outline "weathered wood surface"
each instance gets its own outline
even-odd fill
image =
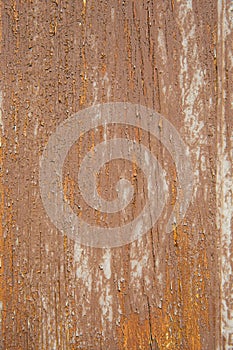
[[[232,269],[231,265],[232,249],[231,241],[232,215],[231,171],[232,153],[230,141],[232,134],[232,45],[231,35],[232,9],[231,1],[161,1],[72,1],[12,1],[1,1],[2,44],[1,49],[2,106],[1,133],[1,210],[2,215],[1,242],[1,285],[0,297],[1,305],[2,349],[162,349],[228,349],[233,349],[233,336],[230,340],[232,320]],[[163,232],[165,214],[152,229],[139,240],[118,248],[101,249],[80,245],[59,232],[46,215],[40,196],[39,179],[39,160],[49,137],[60,123],[78,111],[90,106],[111,101],[126,101],[147,106],[160,113],[174,125],[189,148],[193,167],[195,188],[190,206],[182,223],[170,234]],[[104,130],[100,128],[89,133],[69,151],[64,170],[64,193],[77,213],[76,166],[87,151],[103,139],[103,133],[123,135],[149,146],[166,170],[170,196],[167,205],[168,212],[174,207],[176,192],[176,167],[168,153],[161,143],[134,128],[127,130],[123,128]],[[110,180],[128,171],[135,179],[138,196],[144,189],[144,178],[139,169],[126,162],[119,161],[108,168],[100,178],[100,191],[110,199],[113,186]],[[87,208],[81,212],[87,221],[101,224],[97,214]],[[139,212],[143,203],[135,200],[128,214],[130,220]],[[110,219],[113,226],[120,220],[121,216],[113,215]],[[219,258],[221,253],[228,258]]]
[[[217,134],[218,143],[217,184],[216,188],[217,200],[217,222],[220,233],[221,279],[221,331],[223,342],[221,344],[223,348],[228,350],[233,348],[233,270],[232,266],[233,258],[233,241],[232,237],[233,229],[233,198],[232,194],[233,184],[233,175],[232,171],[233,157],[233,130],[232,126],[233,104],[233,5],[232,1],[219,1],[218,12],[218,45],[217,49],[218,85],[218,119]]]

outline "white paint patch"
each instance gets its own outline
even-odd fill
[[[199,140],[200,132],[204,126],[204,122],[199,119],[200,109],[202,106],[202,101],[198,99],[200,93],[205,84],[204,81],[204,73],[198,65],[198,63],[195,68],[196,70],[192,77],[192,81],[189,80],[191,76],[188,71],[189,71],[189,64],[191,69],[193,69],[193,58],[188,64],[188,55],[189,45],[192,41],[195,36],[195,31],[193,26],[192,28],[187,36],[183,36],[183,41],[182,41],[184,53],[182,57],[182,53],[180,57],[181,72],[179,77],[181,90],[182,90],[182,104],[185,117],[185,124],[190,139],[189,142],[193,144],[194,143]],[[195,44],[195,48],[192,53],[192,57],[194,56],[196,62],[198,62],[198,53],[197,47]]]
[[[99,87],[101,90],[101,92],[103,88],[106,92],[107,101],[109,102],[111,99],[111,86],[107,72],[105,73],[103,78],[100,78],[99,76],[99,72],[98,67],[93,67],[94,77],[92,85],[93,89],[93,101],[92,106],[96,105],[98,101],[98,99]],[[96,54],[96,58],[98,58],[97,53],[97,51],[95,41],[93,43],[92,41],[93,51],[95,47]]]
[[[179,14],[179,21],[182,39],[182,50],[180,53],[180,74],[179,78],[182,95],[182,102],[185,118],[185,125],[188,131],[189,138],[188,142],[194,143],[198,140],[200,131],[204,125],[203,121],[199,121],[201,98],[199,101],[198,98],[200,91],[204,86],[204,74],[199,63],[198,48],[195,42],[196,32],[196,27],[192,10],[192,1],[186,1],[184,4],[180,5]],[[195,70],[193,75],[189,74],[189,69]],[[194,105],[198,103],[198,109]],[[192,75],[192,80],[190,83],[190,78]],[[189,133],[191,130],[191,136]]]
[[[35,122],[34,133],[35,138],[37,136],[38,128],[38,121]]]
[[[106,329],[111,327],[113,319],[112,301],[112,297],[110,287],[109,285],[106,285],[105,288],[102,288],[102,292],[101,295],[99,299],[99,304],[101,308],[101,321],[103,329],[103,333],[105,333]]]
[[[85,287],[90,294],[92,290],[92,274],[90,270],[89,258],[89,254],[85,254],[85,251],[89,248],[82,248],[79,244],[75,243],[74,250],[74,258],[77,264],[76,275],[76,277],[82,281]]]
[[[165,36],[164,31],[161,29],[159,29],[158,32],[158,47],[159,49],[164,62],[166,65],[167,59],[166,47]]]
[[[201,158],[201,169],[203,172],[206,171],[206,159],[204,155],[202,155]]]
[[[102,81],[102,85],[104,86],[105,84],[107,88],[106,97],[107,95],[107,100],[109,103],[111,96],[111,83],[110,85],[109,80],[108,73],[106,72]]]
[[[142,276],[145,280],[145,278],[149,279],[149,276],[147,276],[147,269],[149,258],[149,252],[146,248],[145,250],[145,245],[144,241],[141,239],[136,242],[133,242],[131,246],[130,258],[130,269],[131,267],[130,276],[130,284],[134,286],[138,292],[139,293],[140,293],[142,282]],[[144,251],[143,255],[140,253]]]
[[[102,265],[104,274],[107,280],[108,278],[108,281],[111,277],[111,260],[112,254],[111,256],[111,251],[110,249],[106,249],[106,251],[103,257],[103,261]]]
[[[166,71],[168,63],[168,60],[166,48],[166,41],[165,34],[163,29],[160,28],[158,29],[157,42],[159,53],[162,58],[162,64],[161,69],[165,71]],[[169,98],[167,89],[166,82],[164,78],[165,77],[164,74],[160,74],[162,75],[159,75],[160,85],[162,86],[161,93],[163,93],[165,100],[168,98]],[[162,12],[160,15],[159,21],[163,22],[164,20],[164,15]]]
[[[233,198],[232,194],[233,190],[232,169],[232,161],[230,161],[226,151],[226,144],[224,141],[221,148],[219,144],[218,157],[218,165],[217,186],[216,191],[218,198],[218,206],[219,211],[217,219],[217,223],[221,233],[221,248],[222,252],[221,259],[221,294],[222,299],[221,320],[221,326],[222,336],[226,338],[227,342],[233,335],[233,306],[231,302],[232,297],[230,294],[233,290],[233,279],[232,281],[233,272],[231,263],[232,259],[232,253],[231,248],[233,244],[233,241],[231,229],[231,223],[233,215]],[[231,343],[228,343],[229,347],[225,348],[230,350]],[[226,138],[226,128],[223,133]]]
[[[111,19],[113,23],[115,19],[115,8],[111,8]]]
[[[194,168],[194,187],[193,198],[197,197],[196,196],[200,181],[200,175],[199,170],[206,172],[206,167],[199,167],[200,155],[200,147],[207,142],[204,132],[205,123],[202,119],[204,118],[204,110],[202,93],[205,88],[205,72],[200,65],[200,61],[196,39],[196,27],[194,17],[194,12],[192,8],[192,2],[191,0],[184,3],[179,6],[179,14],[178,18],[182,40],[182,49],[180,53],[180,69],[179,82],[181,90],[182,108],[184,115],[184,136],[186,139],[186,143],[190,145],[197,145],[193,153],[195,170]]]
[[[94,74],[96,75],[95,79],[97,80],[94,80],[92,86],[93,84],[93,102],[92,104],[93,106],[97,103],[98,95],[97,79],[97,72]]]

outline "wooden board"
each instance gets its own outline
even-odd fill
[[[207,1],[200,0],[116,1],[70,0],[32,1],[1,1],[1,212],[2,222],[0,234],[1,257],[0,272],[1,349],[46,349],[50,350],[71,349],[158,349],[182,349],[192,350],[233,349],[232,253],[232,66],[232,4],[231,0]],[[148,147],[164,169],[168,195],[165,206],[157,222],[135,241],[118,247],[98,248],[80,242],[63,233],[51,220],[41,198],[40,165],[44,149],[59,126],[80,111],[110,102],[124,102],[145,106],[161,115],[161,134],[168,120],[178,132],[188,150],[188,157],[192,165],[193,193],[185,216],[171,232],[166,232],[166,223],[175,206],[180,187],[178,166],[162,140],[153,136],[153,127],[146,131],[132,125],[104,123],[83,133],[67,154],[63,170],[63,190],[65,199],[77,216],[95,227],[112,228],[133,220],[143,210],[147,197],[147,178],[135,161],[118,159],[110,161],[97,176],[97,191],[106,201],[116,198],[116,182],[124,176],[132,183],[135,193],[132,201],[124,213],[103,214],[87,205],[80,194],[78,184],[78,169],[87,152],[92,152],[98,143],[117,137]],[[175,145],[177,140],[171,138],[170,143]]]

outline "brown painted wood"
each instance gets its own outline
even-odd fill
[[[227,311],[221,306],[221,290],[225,285],[224,259],[220,262],[221,245],[229,231],[223,218],[233,213],[218,209],[230,208],[231,202],[223,199],[230,192],[230,186],[223,189],[223,195],[219,195],[225,177],[231,178],[229,169],[223,174],[224,165],[221,159],[226,155],[231,165],[232,159],[230,141],[223,145],[225,139],[232,137],[232,91],[230,87],[232,83],[232,53],[227,49],[231,44],[230,1],[131,1],[97,1],[90,0],[26,1],[1,1],[2,35],[1,66],[2,90],[1,152],[1,250],[0,283],[2,349],[114,349],[182,349],[193,350],[232,349],[229,326],[231,322],[221,324],[221,314]],[[169,234],[165,232],[164,224],[176,202],[177,186],[177,169],[168,151],[156,138],[137,128],[118,126],[101,127],[86,134],[72,147],[66,159],[63,174],[63,187],[65,195],[75,213],[94,225],[116,226],[124,220],[121,213],[108,215],[102,220],[99,213],[89,208],[82,201],[81,212],[77,204],[81,201],[77,185],[77,169],[86,153],[104,139],[104,132],[109,139],[116,135],[147,145],[158,159],[166,172],[169,185],[169,198],[162,216],[150,231],[134,242],[121,247],[104,249],[81,245],[60,232],[48,217],[41,201],[39,182],[39,166],[40,158],[51,134],[55,132],[57,126],[77,112],[93,105],[121,101],[140,104],[160,113],[178,130],[190,153],[194,177],[194,192],[184,220]],[[146,179],[141,170],[133,163],[121,160],[110,163],[99,176],[99,191],[107,199],[113,199],[114,182],[123,174],[132,181],[137,197],[146,192]],[[131,220],[142,210],[145,198],[133,201],[127,213],[127,220]],[[231,289],[227,286],[228,309],[231,310]],[[222,26],[228,24],[228,33]]]

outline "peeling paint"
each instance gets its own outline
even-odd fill
[[[101,266],[103,267],[104,274],[107,280],[109,280],[111,277],[111,259],[112,257],[110,248],[109,250],[108,248],[103,256],[103,262]]]
[[[1,232],[4,239],[5,256],[0,271],[4,268],[4,290],[0,297],[3,302],[2,334],[3,349],[114,349],[125,350],[151,349],[190,350],[217,349],[219,344],[218,302],[219,298],[218,253],[218,233],[216,227],[216,191],[221,190],[222,196],[218,198],[220,230],[224,230],[226,244],[230,243],[229,229],[230,220],[221,216],[231,214],[229,188],[232,184],[228,174],[232,155],[229,144],[220,143],[222,131],[230,136],[230,116],[225,124],[222,120],[222,109],[218,106],[219,142],[218,186],[215,191],[216,151],[216,92],[225,91],[221,99],[227,98],[225,111],[229,111],[229,93],[219,85],[222,79],[216,85],[216,68],[219,73],[223,52],[216,45],[217,10],[215,2],[173,1],[122,1],[117,4],[113,1],[96,2],[92,0],[76,2],[55,0],[45,4],[41,1],[29,2],[11,1],[3,6],[2,85],[4,100],[2,151],[2,174],[0,185],[3,193],[1,211],[4,207]],[[93,152],[98,143],[119,137],[146,145],[160,162],[169,194],[160,220],[137,242],[113,249],[97,249],[83,246],[60,234],[49,220],[42,206],[38,182],[39,158],[50,136],[62,122],[81,109],[109,101],[113,102],[126,101],[137,103],[159,112],[177,128],[189,146],[189,154],[194,165],[196,189],[184,221],[168,235],[163,228],[175,206],[178,187],[176,168],[166,148],[155,138],[139,129],[132,127],[103,126],[81,135],[80,139],[68,153],[65,161],[63,182],[65,197],[75,213],[92,224],[114,227],[140,213],[146,201],[146,179],[138,167],[127,162],[109,163],[98,178],[97,191],[107,200],[115,195],[111,181],[126,175],[135,188],[135,195],[123,219],[120,212],[113,215],[99,214],[80,201],[77,173],[80,162],[89,151]],[[225,36],[229,41],[231,30],[229,21],[225,20]],[[227,60],[227,71],[233,66],[229,52]],[[229,16],[232,7],[224,0]],[[165,127],[161,121],[159,127],[162,135]],[[226,317],[225,302],[222,315]]]
[[[227,79],[232,71],[233,52],[231,47],[233,27],[232,18],[232,9],[229,1],[218,1],[218,49],[217,53],[218,67],[218,145],[217,180],[216,187],[218,211],[217,214],[217,223],[221,235],[220,242],[221,246],[220,251],[221,256],[220,260],[221,268],[221,336],[220,349],[231,350],[233,342],[233,305],[232,301],[233,285],[232,257],[233,253],[232,223],[233,213],[233,181],[232,166],[233,160],[232,153],[233,147],[232,143],[233,137],[233,132],[229,133],[230,124],[233,110],[226,104],[230,97],[230,84],[232,87],[232,74],[231,79]]]

